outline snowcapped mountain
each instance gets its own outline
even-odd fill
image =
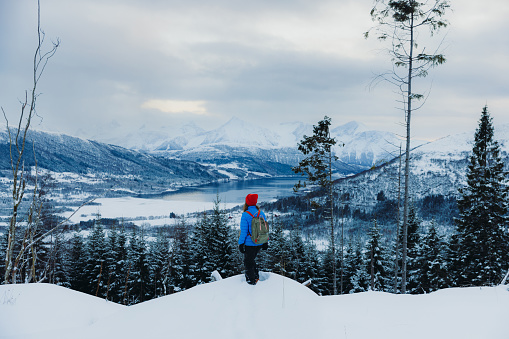
[[[297,165],[304,155],[297,150],[297,144],[305,135],[312,136],[314,126],[300,122],[288,122],[273,126],[268,126],[247,122],[234,117],[218,128],[208,131],[203,130],[193,123],[182,126],[174,135],[161,139],[158,144],[152,139],[146,144],[139,144],[134,147],[151,153],[176,159],[183,159],[218,168],[231,178],[244,178],[260,176],[287,175],[293,174],[291,167]],[[339,159],[335,166],[338,173],[342,175],[349,175],[357,173],[373,166],[382,161],[388,161],[398,155],[401,139],[394,134],[387,132],[370,130],[365,126],[357,122],[350,122],[331,130],[331,134],[339,142],[334,150]],[[118,144],[130,147],[143,138],[142,134],[130,139],[136,141],[129,143],[123,143],[121,139],[116,140]],[[157,137],[157,133],[151,136]]]
[[[173,187],[201,184],[225,178],[226,177],[194,162],[170,159],[98,142],[69,136],[68,135],[31,130],[27,136],[27,145],[31,146],[25,148],[25,166],[34,166],[34,149],[38,168],[57,173],[72,173],[82,176],[92,176],[101,181],[101,185],[110,186],[117,184],[121,187],[136,192],[145,192],[149,190],[163,191]],[[8,137],[5,129],[0,134],[0,173],[11,169]]]
[[[410,171],[411,196],[416,199],[431,195],[442,195],[446,197],[457,197],[458,189],[466,185],[466,173],[469,157],[472,153],[474,138],[474,131],[454,135],[448,136],[415,148],[411,153]],[[398,180],[400,163],[398,157],[381,166],[338,181],[338,188],[350,192],[356,203],[376,203],[376,196],[382,190],[389,199],[396,199],[398,191]],[[509,125],[495,126],[495,138],[501,146],[501,156],[506,164],[506,169],[509,168]]]
[[[191,124],[184,125],[181,129],[181,135],[170,138],[154,149],[154,151],[162,151],[185,150],[196,149],[202,147],[220,146],[235,147],[246,147],[267,149],[279,147],[279,143],[280,136],[266,128],[260,126],[256,124],[251,124],[234,117],[218,128],[210,131],[205,131],[198,128],[192,128],[196,124]]]
[[[345,163],[358,165],[367,168],[386,162],[391,160],[399,155],[399,147],[402,143],[404,148],[404,140],[392,133],[380,131],[369,130],[364,124],[353,121],[335,128],[331,130],[331,136],[335,137],[338,142],[338,146],[334,149],[340,160]],[[423,142],[417,140],[413,142],[413,147],[421,146]]]

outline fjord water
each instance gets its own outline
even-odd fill
[[[157,196],[158,199],[171,200],[201,202],[211,202],[216,200],[219,195],[220,202],[226,204],[243,204],[246,195],[254,193],[259,195],[258,202],[267,202],[277,198],[290,196],[294,194],[293,190],[293,186],[298,182],[298,178],[294,177],[288,178],[269,178],[249,180],[213,183],[195,187],[183,188],[174,192],[170,192]]]

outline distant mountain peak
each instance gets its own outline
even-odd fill
[[[206,136],[202,143],[204,145],[223,144],[229,146],[251,146],[265,148],[277,147],[279,143],[279,136],[275,133],[257,123],[257,121],[250,123],[236,117],[234,117],[217,129],[207,132],[206,131]]]
[[[205,132],[205,130],[197,125],[194,121],[192,121],[188,123],[182,126],[181,125],[180,131],[182,134],[187,135],[197,135]]]
[[[343,125],[337,127],[331,130],[331,133],[339,136],[346,135],[351,136],[355,134],[361,133],[369,130],[365,125],[356,121],[351,121]]]

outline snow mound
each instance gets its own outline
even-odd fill
[[[51,337],[55,334],[67,329],[82,329],[127,307],[86,294],[51,284],[34,284],[0,285],[0,338],[42,338]]]
[[[425,295],[396,295],[380,292],[369,292],[340,296],[320,297],[304,286],[290,279],[272,273],[262,273],[256,286],[248,285],[241,275],[194,287],[186,291],[128,307],[111,304],[103,300],[59,287],[42,284],[0,286],[0,337],[5,339],[20,338],[120,338],[124,339],[137,338],[288,338],[297,339],[320,338],[379,339],[392,338],[434,339],[447,338],[507,338],[509,324],[506,320],[506,310],[509,303],[509,292],[507,286],[484,288],[462,288],[448,289]]]

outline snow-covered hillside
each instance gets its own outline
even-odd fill
[[[458,189],[466,185],[466,174],[468,159],[472,152],[475,130],[469,132],[453,135],[422,145],[412,150],[411,155],[410,167],[411,195],[412,199],[418,199],[431,195],[442,195],[448,197],[455,197],[458,193]],[[353,204],[373,205],[376,201],[377,192],[383,191],[388,198],[393,199],[397,198],[398,183],[399,161],[395,159],[384,166],[358,174],[349,178],[343,179],[337,187],[342,190],[350,192]],[[495,126],[495,138],[501,146],[501,156],[509,170],[509,125]]]
[[[262,280],[255,286],[247,285],[242,275],[195,287],[186,291],[128,307],[122,306],[74,291],[48,284],[0,285],[0,335],[2,339],[109,338],[135,339],[144,338],[233,338],[303,338],[394,339],[403,338],[424,339],[459,338],[463,339],[508,338],[509,324],[506,313],[509,302],[508,286],[446,289],[426,295],[395,295],[379,292],[369,292],[340,296],[319,297],[306,287],[290,279],[273,274],[261,273]]]

